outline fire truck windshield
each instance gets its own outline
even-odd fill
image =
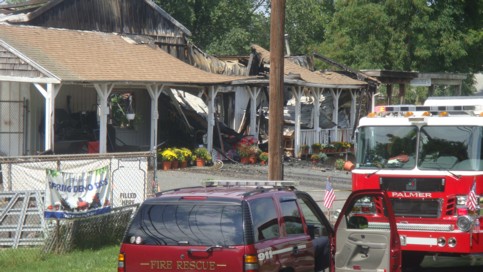
[[[359,133],[357,141],[356,167],[360,169],[365,168],[378,169],[382,168],[411,169],[417,167],[422,170],[448,170],[483,171],[483,151],[482,140],[483,136],[482,127],[470,126],[423,126],[419,128],[415,126],[366,126],[359,128]]]

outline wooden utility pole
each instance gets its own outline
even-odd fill
[[[269,91],[269,140],[268,144],[269,156],[269,163],[268,180],[283,180],[283,148],[282,150],[283,108],[284,70],[284,32],[285,10],[285,0],[271,0],[270,41],[270,68]]]

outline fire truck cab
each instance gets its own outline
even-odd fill
[[[359,121],[356,139],[356,165],[352,172],[353,190],[380,189],[387,191],[394,209],[403,252],[403,264],[416,265],[428,254],[476,255],[483,253],[483,233],[480,229],[482,218],[480,197],[483,193],[483,97],[453,97],[451,98],[431,98],[422,106],[403,105],[377,107],[378,111],[371,113]]]

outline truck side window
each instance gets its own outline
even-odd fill
[[[281,204],[282,213],[283,219],[285,223],[285,227],[287,234],[287,235],[296,234],[303,234],[304,232],[301,216],[297,206],[296,198],[291,201],[282,201]]]
[[[277,238],[279,237],[279,226],[276,212],[276,208],[272,198],[260,198],[249,201],[249,204],[253,221],[253,225],[255,236],[255,241],[257,242],[263,240]]]

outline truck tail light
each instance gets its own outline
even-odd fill
[[[257,272],[259,267],[258,261],[258,257],[255,255],[245,255],[244,258],[244,271],[247,272]]]
[[[125,258],[124,253],[120,253],[118,256],[118,272],[125,272]]]

